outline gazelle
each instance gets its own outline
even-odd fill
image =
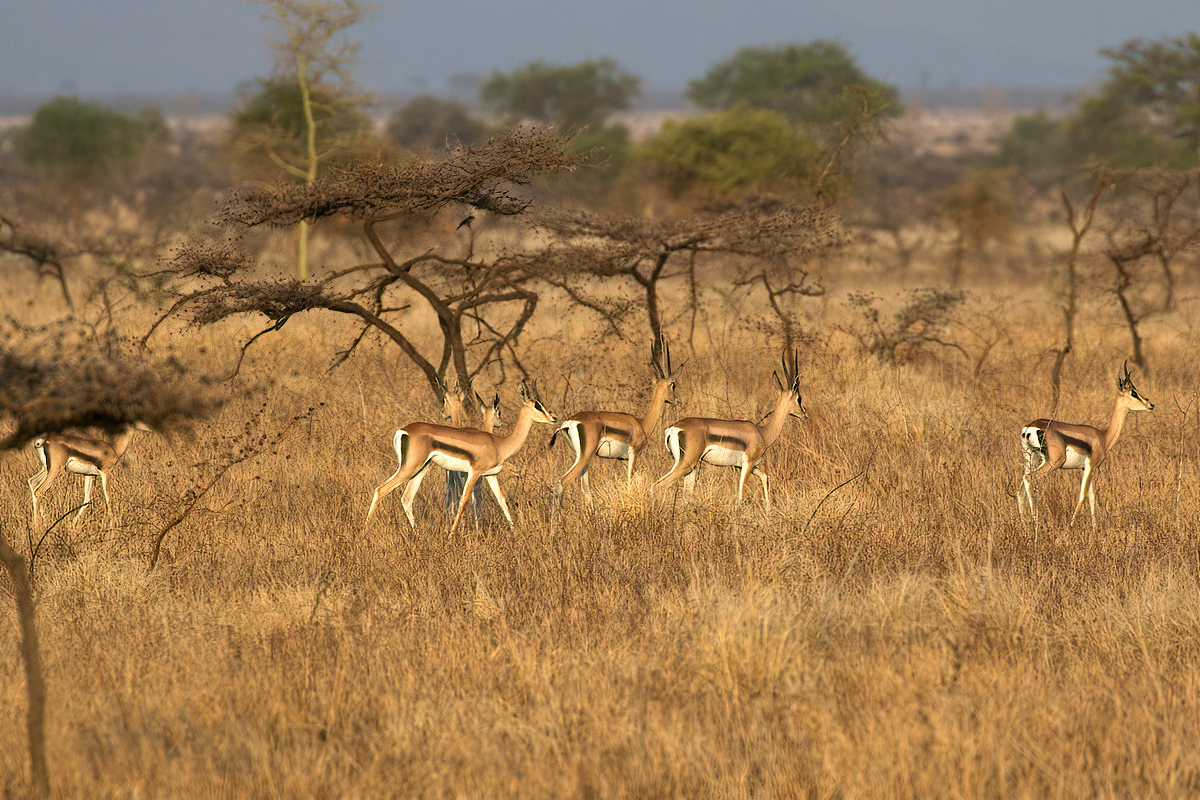
[[[1083,471],[1079,496],[1069,524],[1073,523],[1086,497],[1089,503],[1093,525],[1096,525],[1096,502],[1094,486],[1094,471],[1103,463],[1122,432],[1126,417],[1130,411],[1153,411],[1154,404],[1139,394],[1131,379],[1126,362],[1117,377],[1117,397],[1108,425],[1104,429],[1082,424],[1066,423],[1043,418],[1034,420],[1022,428],[1020,436],[1025,465],[1022,481],[1024,494],[1035,522],[1036,514],[1031,485],[1031,477],[1041,477],[1056,469]],[[1025,515],[1020,492],[1018,492],[1018,510]]]
[[[110,515],[111,509],[107,487],[107,472],[122,459],[136,431],[151,431],[148,426],[140,422],[125,424],[111,441],[61,433],[46,434],[34,440],[33,447],[40,469],[28,482],[32,497],[33,519],[36,525],[40,519],[39,499],[63,471],[83,476],[83,501],[73,520],[77,521],[90,505],[93,483],[98,477],[106,506],[106,516]]]
[[[782,357],[783,377],[777,372],[773,374],[780,393],[774,409],[762,426],[749,421],[700,418],[686,418],[667,428],[664,436],[666,448],[674,459],[674,467],[656,482],[654,488],[674,485],[682,476],[686,491],[693,492],[697,473],[702,462],[714,465],[731,467],[740,470],[736,499],[740,506],[746,481],[750,474],[755,474],[762,483],[766,511],[771,511],[767,476],[761,466],[768,448],[778,439],[789,417],[804,418],[807,413],[802,404],[799,381],[798,356],[793,351],[790,360],[786,351]]]
[[[467,479],[450,532],[456,531],[472,490],[481,477],[487,483],[510,526],[514,523],[496,477],[501,471],[505,462],[523,446],[534,423],[554,424],[557,420],[545,407],[538,396],[535,383],[529,386],[521,383],[522,405],[510,435],[505,437],[477,430],[416,422],[396,431],[393,442],[399,463],[397,471],[375,490],[367,517],[368,523],[381,499],[406,482],[401,502],[411,527],[416,528],[412,507],[414,499],[429,466],[434,463],[449,471],[467,472]]]
[[[481,420],[478,430],[491,434],[502,422],[499,393],[495,393],[489,406],[477,392],[467,390],[473,395]],[[443,416],[450,419],[452,427],[468,428],[466,408],[463,401],[466,394],[456,384],[455,389],[445,394],[443,401]],[[461,497],[467,476],[465,472],[447,471],[446,512],[448,516],[454,512]],[[478,523],[479,510],[483,501],[482,487],[476,483],[471,499],[473,512]]]
[[[631,488],[635,460],[659,425],[665,405],[674,403],[675,381],[673,377],[669,346],[665,338],[660,336],[651,346],[651,366],[657,375],[649,404],[642,419],[628,413],[603,411],[579,413],[561,423],[549,442],[552,448],[559,434],[563,433],[575,454],[575,462],[555,485],[555,496],[560,507],[565,486],[578,478],[586,502],[592,503],[589,474],[589,468],[593,458],[626,459],[627,488]]]

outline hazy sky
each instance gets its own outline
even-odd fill
[[[1079,87],[1102,76],[1106,62],[1097,52],[1135,37],[1152,38],[1200,30],[1200,0],[741,0],[590,0],[447,0],[406,3],[382,0],[373,15],[350,32],[363,44],[356,74],[362,87],[384,95],[446,90],[451,75],[508,70],[539,57],[560,65],[609,55],[651,87],[679,89],[740,47],[833,38],[844,43],[868,72],[902,86],[930,85]],[[0,18],[0,93],[31,95],[70,93],[85,96],[187,92],[222,93],[270,72],[271,58],[263,39],[272,29],[261,17],[261,7],[236,0],[5,0]]]

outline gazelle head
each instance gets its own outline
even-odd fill
[[[533,411],[531,418],[535,422],[554,424],[558,421],[555,416],[547,410],[540,398],[535,379],[528,382],[522,381],[520,388],[520,394],[524,403],[524,408],[529,408]]]
[[[651,365],[657,377],[656,384],[656,390],[661,384],[667,391],[665,402],[673,405],[676,385],[672,368],[669,344],[665,336],[660,334],[652,344],[651,355]]]
[[[1126,405],[1129,411],[1150,411],[1154,410],[1154,404],[1144,397],[1138,392],[1131,379],[1126,360],[1123,366],[1122,372],[1118,374],[1117,383],[1119,395],[1118,402]]]
[[[794,349],[790,354],[785,350],[782,355],[781,362],[783,374],[782,379],[778,371],[773,372],[773,376],[781,394],[781,401],[787,397],[789,415],[801,419],[807,416],[807,411],[803,405],[800,390],[800,382],[798,362],[798,352]]]
[[[483,429],[492,430],[501,426],[503,422],[500,405],[500,397],[497,391],[494,395],[492,400],[489,405],[477,392],[473,392],[475,399],[477,408],[483,421]]]
[[[437,384],[442,397],[442,418],[458,424],[465,424],[467,413],[464,400],[464,392],[456,379],[449,389],[439,377]]]

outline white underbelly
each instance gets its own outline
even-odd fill
[[[81,475],[96,476],[99,474],[99,470],[94,464],[80,460],[74,457],[68,457],[65,462],[65,467],[67,471]]]
[[[434,452],[431,456],[430,461],[448,471],[457,472],[465,472],[469,471],[469,462],[465,459],[452,456],[438,452]]]
[[[743,465],[745,457],[745,452],[739,449],[732,449],[716,445],[710,445],[705,449],[702,459],[706,463],[718,466],[739,467]]]
[[[1087,456],[1069,445],[1066,449],[1066,457],[1061,469],[1070,470],[1084,469],[1087,461]]]
[[[597,457],[613,459],[627,459],[631,449],[629,444],[610,439],[602,439],[602,440],[596,452]]]

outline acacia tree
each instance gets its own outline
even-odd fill
[[[50,278],[58,284],[62,297],[71,310],[75,310],[75,301],[68,283],[68,275],[71,267],[86,258],[123,265],[152,254],[153,244],[134,235],[125,236],[113,233],[98,234],[94,232],[78,235],[44,224],[33,223],[16,215],[0,212],[0,253],[9,253],[27,262],[39,279]]]
[[[303,147],[297,157],[293,158],[268,145],[267,152],[274,162],[288,174],[307,185],[312,185],[317,180],[320,165],[330,151],[318,148],[319,132],[322,122],[339,119],[338,107],[348,105],[351,79],[349,69],[357,56],[358,42],[338,38],[346,29],[358,23],[365,15],[367,8],[358,0],[250,0],[266,7],[264,18],[277,24],[280,35],[269,43],[275,55],[276,80],[266,86],[296,86],[303,123],[302,134]],[[308,220],[297,221],[296,277],[302,280],[308,276]]]
[[[358,163],[311,183],[245,187],[229,196],[216,217],[233,238],[193,239],[176,250],[172,265],[179,297],[160,321],[179,314],[202,326],[244,314],[265,315],[270,324],[243,345],[242,354],[260,336],[280,329],[295,315],[310,311],[332,312],[354,318],[359,330],[338,358],[345,359],[370,331],[396,345],[425,376],[433,393],[441,400],[450,373],[465,387],[491,362],[508,354],[536,309],[538,298],[522,254],[476,255],[470,214],[444,248],[405,252],[402,224],[468,208],[506,217],[522,214],[532,202],[516,190],[541,173],[573,169],[577,161],[566,152],[567,142],[545,129],[517,129],[498,136],[482,147],[458,146],[441,157],[429,156],[400,164]],[[254,258],[238,244],[246,233],[261,226],[284,226],[331,216],[361,219],[364,238],[376,260],[346,266],[319,280],[278,282],[260,278]],[[426,327],[401,313],[415,305],[434,315],[441,335],[440,354],[427,338]]]
[[[641,219],[606,217],[584,212],[571,212],[541,218],[540,223],[560,237],[562,241],[542,253],[535,268],[544,280],[565,291],[577,303],[605,317],[612,325],[632,307],[629,300],[614,300],[611,291],[600,293],[590,288],[597,278],[629,281],[640,289],[651,337],[656,341],[662,332],[661,284],[667,280],[689,278],[693,313],[699,306],[697,258],[705,255],[742,257],[744,264],[737,280],[743,285],[762,281],[778,314],[780,297],[786,294],[816,294],[818,289],[806,281],[807,275],[798,262],[818,252],[839,246],[847,239],[838,217],[820,206],[764,202],[717,214],[660,222]],[[779,315],[790,335],[787,315]]]
[[[1195,189],[1200,183],[1200,170],[1145,169],[1119,172],[1101,172],[1097,179],[1118,188],[1115,213],[1104,232],[1103,254],[1113,270],[1113,290],[1130,336],[1133,361],[1144,370],[1148,371],[1141,325],[1148,317],[1171,310],[1176,303],[1176,289],[1185,262],[1196,268],[1194,253],[1200,244],[1200,212],[1194,201]]]

